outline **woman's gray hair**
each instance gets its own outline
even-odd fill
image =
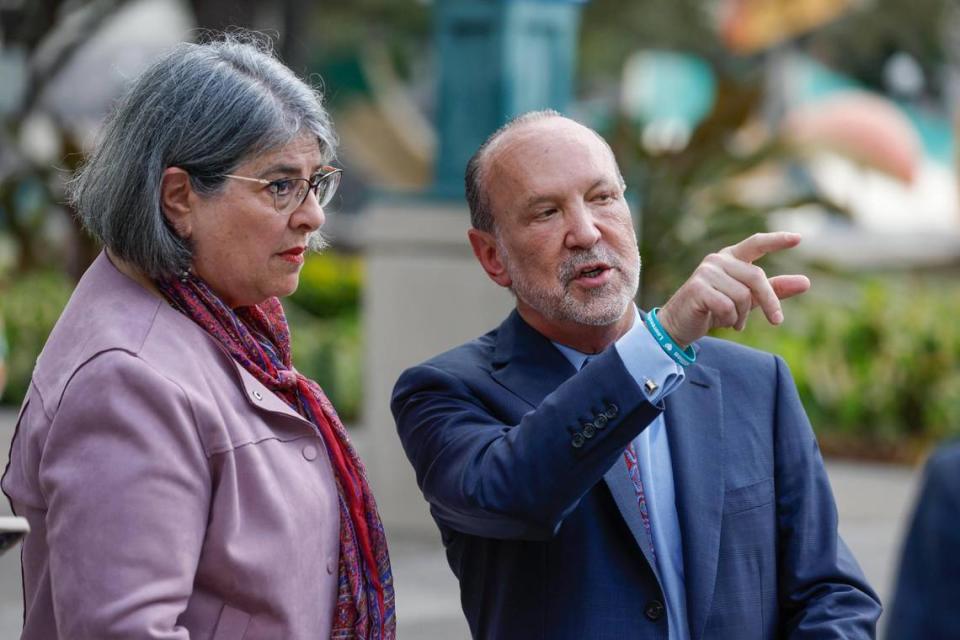
[[[70,198],[85,227],[120,259],[130,262],[152,278],[168,277],[191,265],[191,245],[175,233],[161,210],[161,179],[165,168],[178,166],[189,173],[192,186],[201,195],[212,195],[221,189],[225,175],[251,156],[284,146],[306,131],[316,136],[325,162],[332,160],[338,143],[319,91],[308,85],[274,57],[269,41],[252,34],[231,34],[203,44],[182,43],[154,63],[132,84],[105,125],[94,151],[71,185]]]

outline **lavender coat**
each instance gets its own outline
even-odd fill
[[[32,529],[22,549],[25,613],[23,638],[31,640],[80,639],[316,639],[329,637],[337,584],[339,518],[334,480],[325,449],[314,428],[228,356],[200,327],[118,271],[102,253],[83,277],[38,360],[21,413],[2,485],[17,515],[26,516]]]

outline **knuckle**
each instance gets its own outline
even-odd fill
[[[704,282],[713,278],[718,270],[715,265],[708,263],[704,263],[699,266],[696,272],[697,280],[700,282]]]
[[[733,296],[738,306],[751,303],[753,298],[753,293],[750,287],[741,284],[736,290]]]
[[[719,307],[721,312],[725,315],[737,315],[737,307],[734,301],[728,297],[724,296],[720,300]]]
[[[698,278],[691,280],[689,284],[691,292],[698,296],[702,296],[706,292],[710,290],[710,287],[703,279]]]

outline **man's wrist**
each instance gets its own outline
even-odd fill
[[[696,355],[693,349],[688,345],[682,345],[674,340],[672,336],[663,325],[658,315],[660,308],[654,308],[646,315],[645,324],[650,333],[665,353],[669,356],[678,364],[683,367],[687,367],[694,363],[696,359]]]
[[[670,316],[669,311],[662,308],[656,308],[657,312],[656,317],[659,324],[673,342],[681,349],[686,349],[690,344],[677,337],[678,333],[672,322],[672,317]]]

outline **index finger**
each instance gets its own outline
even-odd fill
[[[768,232],[764,233],[757,233],[725,249],[732,255],[740,260],[751,263],[769,253],[794,247],[800,243],[801,239],[800,234],[789,232]]]

